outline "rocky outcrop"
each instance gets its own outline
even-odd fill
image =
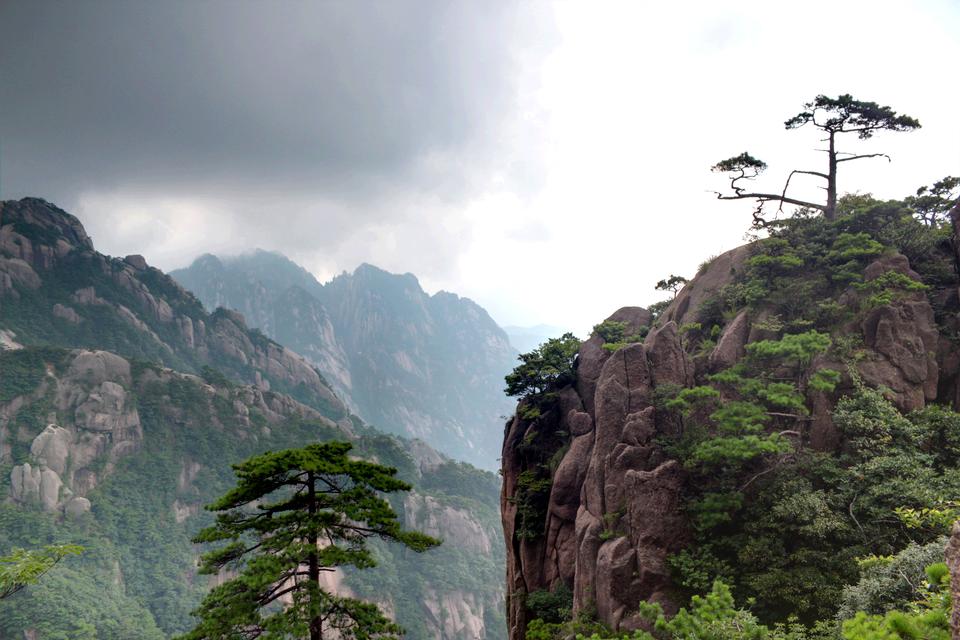
[[[610,353],[596,334],[583,343],[577,356],[577,384],[560,391],[555,407],[531,420],[516,415],[506,426],[503,446],[501,511],[507,548],[508,621],[511,640],[522,640],[527,618],[523,595],[540,590],[554,590],[562,583],[573,590],[575,612],[591,610],[612,629],[629,630],[638,627],[637,606],[640,601],[659,602],[668,612],[678,605],[668,569],[667,557],[683,549],[691,538],[682,503],[686,480],[683,468],[660,448],[661,436],[679,436],[673,417],[657,408],[658,388],[661,393],[703,383],[706,375],[728,368],[743,357],[750,342],[778,337],[774,311],[756,307],[720,321],[716,342],[685,344],[679,326],[703,321],[702,312],[721,290],[744,273],[751,248],[741,247],[712,259],[669,305],[642,344],[630,344]],[[851,286],[840,299],[854,310],[857,320],[842,331],[863,338],[853,362],[858,376],[869,385],[882,388],[903,412],[921,408],[928,402],[945,400],[960,407],[960,351],[942,337],[929,296],[924,292],[907,292],[869,309],[865,292]],[[801,429],[804,444],[820,451],[833,451],[843,442],[830,417],[838,395],[810,391],[807,398],[810,418]],[[537,531],[520,522],[538,504],[534,501],[521,505],[523,480],[547,465],[554,469],[549,477],[549,496]],[[904,255],[886,253],[865,268],[862,276],[867,283],[892,270],[919,281]],[[627,307],[610,317],[634,327],[650,323],[648,313]],[[846,363],[820,356],[809,368],[828,367],[845,373],[841,388],[853,388]],[[535,441],[560,461],[530,455],[531,443]],[[955,294],[946,291],[942,309],[960,306]],[[565,438],[535,440],[542,433],[566,434]]]
[[[602,349],[602,340],[595,336],[583,344],[579,355],[577,388],[562,391],[557,409],[531,424],[516,416],[507,426],[503,456],[504,487],[501,502],[505,535],[508,542],[508,613],[511,638],[521,638],[527,621],[522,594],[566,584],[574,590],[574,612],[595,609],[599,618],[620,629],[636,628],[636,603],[643,599],[661,602],[668,610],[675,607],[666,561],[667,555],[682,548],[687,536],[679,507],[684,475],[678,464],[667,459],[654,440],[664,425],[658,425],[653,403],[656,386],[692,383],[693,365],[682,348],[675,322],[669,322],[651,332],[644,343],[630,345],[611,353]],[[518,452],[520,442],[534,430],[554,430],[569,433],[572,438],[553,475],[543,536],[532,539],[517,539],[518,507],[512,499],[525,464]],[[649,322],[650,315],[640,309],[619,310],[611,319],[639,325]]]
[[[267,449],[332,438],[356,440],[359,452],[398,466],[404,480],[423,484],[403,516],[447,540],[442,569],[430,564],[429,556],[407,558],[386,547],[377,550],[394,572],[394,581],[374,597],[403,624],[427,619],[425,638],[499,637],[503,584],[477,577],[491,574],[501,557],[495,514],[495,478],[451,461],[423,442],[411,443],[376,433],[351,414],[314,363],[249,326],[241,313],[223,310],[208,314],[194,296],[138,255],[114,258],[97,253],[78,220],[40,199],[0,203],[0,354],[16,372],[29,365],[36,387],[10,399],[11,385],[5,385],[0,406],[0,462],[9,474],[9,488],[0,499],[25,508],[47,510],[57,522],[80,517],[83,527],[111,542],[102,555],[115,557],[118,577],[125,561],[151,565],[128,573],[129,581],[142,580],[146,570],[183,578],[184,593],[195,594],[196,567],[180,558],[147,553],[126,532],[124,523],[104,524],[114,508],[131,510],[120,481],[145,482],[138,490],[151,505],[144,513],[150,527],[172,537],[171,548],[189,548],[188,530],[195,530],[195,518],[233,478],[228,464]],[[335,339],[331,317],[322,304],[302,305],[304,292],[293,287],[279,301],[279,308],[304,312],[285,317],[291,330],[321,325],[321,340]],[[346,388],[353,384],[345,354],[317,348],[312,357],[339,361],[341,369],[327,367]],[[412,354],[398,348],[390,356],[407,373],[419,366]],[[184,601],[163,600],[155,600],[166,620],[173,620]],[[362,581],[349,574],[341,592],[345,594]],[[35,348],[39,345],[61,345],[64,349]],[[139,472],[166,475],[144,479]]]
[[[111,469],[116,460],[137,450],[144,437],[139,414],[127,391],[132,383],[129,362],[109,352],[80,351],[70,355],[69,361],[58,368],[50,366],[40,387],[28,398],[17,398],[6,407],[0,407],[0,429],[5,433],[16,412],[12,408],[27,402],[45,403],[49,410],[48,417],[53,420],[31,440],[29,460],[15,465],[11,472],[11,499],[16,503],[41,505],[44,510],[75,516],[90,510],[90,503],[86,496]]]

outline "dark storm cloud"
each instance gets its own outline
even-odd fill
[[[4,196],[40,195],[70,206],[81,192],[135,189],[231,198],[245,192],[322,193],[339,201],[355,201],[400,188],[436,189],[453,198],[470,188],[473,177],[503,157],[516,163],[514,174],[536,181],[537,170],[505,146],[502,128],[517,110],[518,43],[542,53],[551,45],[552,35],[543,11],[531,4],[487,2],[129,2],[47,2],[6,0],[0,4],[0,154]],[[456,160],[428,177],[422,174],[432,155]]]

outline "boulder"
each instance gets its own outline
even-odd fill
[[[655,386],[663,385],[689,386],[693,380],[693,366],[681,343],[677,323],[669,321],[650,333],[645,340],[651,368],[652,382]]]
[[[132,254],[124,257],[124,262],[130,265],[136,269],[140,271],[146,270],[148,266],[146,260],[142,255],[136,254]]]
[[[730,367],[745,355],[745,346],[748,341],[751,328],[748,318],[748,312],[744,309],[724,329],[709,359],[709,363],[712,370],[717,371]]]
[[[31,454],[38,464],[47,466],[61,476],[66,474],[74,438],[73,434],[65,428],[50,424],[33,440],[31,447]]]

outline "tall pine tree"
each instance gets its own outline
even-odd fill
[[[234,466],[239,484],[207,509],[218,512],[216,523],[197,534],[196,543],[227,543],[202,557],[201,573],[214,574],[236,575],[213,589],[194,613],[200,623],[181,640],[311,639],[334,638],[363,640],[399,638],[403,631],[383,615],[375,604],[333,594],[321,587],[320,574],[348,564],[361,569],[376,566],[366,542],[372,537],[398,542],[419,553],[440,543],[422,533],[402,530],[396,514],[380,494],[408,490],[412,487],[396,478],[394,468],[349,458],[350,443],[330,442],[255,456]]]

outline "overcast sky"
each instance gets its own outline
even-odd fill
[[[417,275],[427,290],[446,289],[477,300],[502,324],[549,324],[585,330],[622,305],[645,305],[662,298],[652,285],[670,273],[691,276],[702,260],[741,244],[751,216],[749,202],[717,202],[709,191],[724,186],[708,167],[746,149],[770,164],[768,187],[778,189],[790,168],[821,168],[813,131],[784,131],[782,123],[817,94],[846,94],[887,104],[922,121],[921,131],[881,134],[867,144],[849,140],[851,150],[890,152],[894,161],[866,160],[844,166],[840,189],[897,198],[946,175],[960,175],[960,87],[955,77],[960,54],[960,4],[954,0],[906,2],[613,2],[386,1],[382,2],[56,2],[0,0],[0,194],[5,198],[39,195],[80,216],[101,252],[119,255],[138,253],[165,270],[181,267],[203,252],[230,254],[257,247],[282,251],[325,280],[362,262]],[[797,194],[817,198],[813,185],[800,185]]]

